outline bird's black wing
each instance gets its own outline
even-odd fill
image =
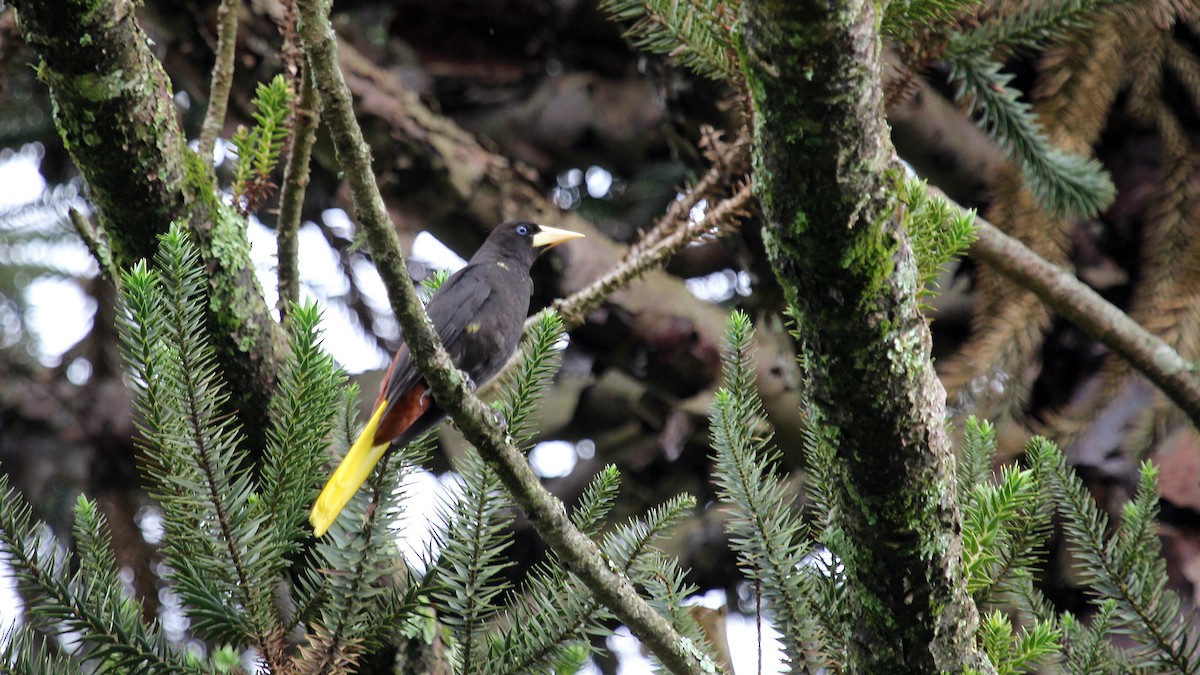
[[[492,291],[483,265],[468,265],[454,274],[435,292],[426,308],[428,314],[443,343],[454,358],[458,356],[453,348],[470,322],[487,300]],[[395,365],[386,386],[385,395],[389,409],[406,392],[421,379],[411,361],[411,357],[407,348],[402,347],[401,358]]]

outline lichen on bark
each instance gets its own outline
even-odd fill
[[[745,0],[737,43],[754,107],[755,140],[754,159],[755,185],[768,222],[763,235],[773,267],[796,316],[806,368],[807,396],[828,426],[822,435],[837,444],[832,527],[846,571],[849,614],[860,618],[850,629],[850,672],[914,672],[958,671],[968,665],[986,672],[991,669],[973,645],[978,616],[961,580],[961,521],[955,497],[953,458],[944,426],[944,394],[930,363],[930,334],[918,305],[915,261],[899,217],[893,186],[902,175],[883,117],[880,38],[876,29],[878,6],[866,0],[816,3],[781,0]]]
[[[263,299],[250,257],[244,219],[232,220],[218,201],[213,175],[189,148],[176,111],[170,84],[135,17],[135,3],[128,0],[42,2],[35,0],[14,0],[23,36],[41,60],[36,70],[51,92],[57,126],[65,146],[88,185],[88,196],[97,213],[98,229],[109,239],[114,264],[123,268],[155,255],[159,237],[173,222],[186,223],[200,244],[210,276],[209,323],[215,327],[222,369],[234,393],[229,408],[238,414],[254,444],[263,431],[283,339]]]

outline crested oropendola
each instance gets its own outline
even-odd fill
[[[584,235],[520,220],[498,225],[463,269],[453,274],[431,297],[425,309],[454,364],[479,387],[496,374],[517,349],[533,289],[530,268],[542,250]],[[402,345],[395,355],[382,384],[371,417],[319,495],[309,517],[317,537],[324,534],[391,445],[400,448],[441,421],[447,414],[431,399],[426,382],[412,364],[407,347]]]

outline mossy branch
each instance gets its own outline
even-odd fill
[[[282,322],[286,325],[293,305],[299,301],[298,232],[305,195],[310,178],[309,171],[310,161],[320,117],[320,99],[307,67],[298,76],[301,82],[299,97],[294,107],[293,116],[292,142],[284,172],[280,196],[279,213],[276,225],[277,241],[278,310]]]

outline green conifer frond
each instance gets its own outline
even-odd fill
[[[1045,0],[1037,2],[1019,5],[1020,11],[996,15],[967,32],[951,34],[946,53],[951,60],[966,56],[1002,59],[1020,50],[1038,50],[1071,37],[1093,26],[1106,10],[1116,6],[1133,4],[1128,0]]]
[[[84,671],[74,660],[67,656],[53,653],[47,649],[45,641],[39,639],[32,627],[22,624],[0,634],[0,675],[83,675]]]
[[[986,482],[975,485],[972,489],[963,515],[963,553],[968,592],[974,594],[993,585],[996,581],[993,568],[997,563],[997,551],[1009,545],[1007,527],[1020,517],[1027,504],[1031,502],[1034,490],[1032,470],[1019,470],[1011,466],[1004,466],[997,485]]]
[[[320,348],[320,310],[312,302],[295,306],[290,315],[290,350],[282,366],[270,408],[270,426],[267,432],[262,471],[263,491],[261,502],[269,515],[265,524],[273,542],[265,551],[261,564],[271,576],[279,575],[293,562],[291,558],[307,535],[307,514],[313,495],[313,489],[326,459],[325,451],[332,432],[346,378],[331,356]]]
[[[941,195],[930,195],[925,181],[909,177],[899,183],[897,197],[904,206],[903,223],[912,245],[921,284],[920,293],[922,297],[932,294],[932,288],[941,274],[942,268],[952,258],[965,252],[975,238],[974,225],[975,211],[952,208]]]
[[[385,456],[368,483],[369,489],[359,490],[325,536],[318,541],[311,568],[316,578],[308,577],[304,594],[316,608],[304,614],[315,614],[296,660],[299,672],[312,673],[348,672],[366,650],[379,647],[387,631],[396,627],[395,623],[385,625],[383,619],[396,620],[393,611],[397,597],[402,597],[409,591],[413,578],[396,544],[396,522],[403,499],[403,493],[395,488],[411,468],[407,457]],[[419,441],[423,450],[428,448],[428,436]]]
[[[448,279],[450,275],[449,271],[445,269],[436,269],[431,274],[421,281],[421,289],[424,302],[428,302],[428,300]]]
[[[507,426],[507,432],[515,445],[523,445],[531,438],[535,430],[532,416],[536,413],[547,384],[559,368],[561,353],[560,341],[563,337],[563,324],[557,313],[548,309],[538,314],[523,348],[520,363],[503,387],[504,393],[499,407]]]
[[[777,629],[781,632],[784,651],[794,668],[806,668],[810,654],[823,652],[822,635],[809,602],[814,571],[805,527],[788,487],[772,469],[780,456],[764,426],[765,415],[757,395],[753,362],[753,328],[748,315],[736,310],[728,321],[723,369],[724,385],[716,394],[710,427],[714,458],[714,477],[721,500],[730,506],[726,529],[746,576],[758,586],[773,612]]]
[[[979,639],[998,675],[1014,675],[1035,670],[1037,666],[1059,652],[1060,631],[1052,625],[1044,622],[1036,622],[1031,629],[1015,633],[1009,618],[1002,612],[997,610],[984,615],[979,630]]]
[[[252,213],[274,188],[271,176],[283,151],[290,128],[293,92],[283,75],[277,75],[268,83],[259,83],[253,100],[255,125],[251,130],[241,126],[231,139],[238,156],[235,172],[233,188],[235,203],[242,214]]]
[[[484,672],[495,675],[546,671],[548,665],[560,659],[563,652],[591,646],[588,637],[608,634],[604,624],[614,618],[609,610],[598,602],[590,590],[553,559],[536,567],[528,576],[521,593],[514,594],[499,623],[501,630],[492,637]],[[633,584],[647,589],[652,580],[645,575],[677,577],[673,567],[643,563],[647,557],[658,553],[652,544],[687,516],[696,506],[691,496],[680,495],[649,511],[645,516],[616,527],[601,540],[600,548],[612,567],[627,575]],[[608,490],[597,485],[597,491]]]
[[[240,437],[233,420],[222,410],[228,395],[216,372],[215,353],[207,338],[204,315],[206,282],[196,249],[185,231],[174,225],[161,239],[154,270],[141,263],[123,274],[121,330],[148,457],[153,495],[163,504],[165,536],[162,551],[172,570],[169,574],[196,628],[217,640],[236,643],[246,639],[264,648],[277,629],[273,594],[274,580],[258,563],[270,543],[264,535],[266,511],[256,504],[245,451],[238,448]]]
[[[974,487],[987,481],[992,476],[992,464],[996,451],[995,430],[990,421],[977,419],[974,415],[968,417],[961,447],[956,464],[956,476],[959,493],[960,506],[965,506]]]
[[[400,487],[407,475],[427,457],[432,441],[428,433],[401,448],[388,451],[364,486],[352,498],[325,536],[318,540],[306,573],[297,586],[297,617],[310,626],[296,660],[299,673],[350,672],[365,650],[380,647],[388,631],[400,627],[413,619],[404,612],[418,609],[409,601],[415,586],[419,586],[417,575],[410,570],[396,543],[396,528],[406,494]],[[343,456],[357,434],[355,419],[358,397],[357,387],[346,387],[335,423],[334,448]]]
[[[1111,537],[1107,535],[1108,519],[1095,503],[1083,482],[1067,465],[1064,457],[1055,445],[1044,439],[1036,439],[1026,448],[1031,464],[1049,475],[1059,511],[1065,518],[1065,527],[1082,579],[1101,601],[1111,598],[1117,606],[1112,620],[1116,630],[1129,634],[1139,645],[1128,654],[1136,667],[1183,673],[1200,672],[1194,623],[1191,614],[1181,612],[1181,599],[1167,587],[1168,579],[1155,528],[1155,518],[1158,508],[1157,469],[1148,463],[1142,465],[1136,497],[1123,508],[1123,521]]]
[[[616,502],[620,486],[620,471],[615,465],[609,464],[600,470],[592,479],[580,497],[576,506],[571,515],[572,522],[580,531],[589,536],[597,535]]]
[[[54,635],[75,633],[88,649],[86,656],[100,671],[151,675],[157,673],[201,673],[168,645],[157,627],[148,627],[141,622],[141,608],[134,599],[126,595],[118,578],[106,523],[94,504],[82,498],[76,503],[74,532],[79,544],[78,571],[71,575],[72,556],[58,547],[44,525],[33,520],[30,507],[9,488],[7,476],[0,474],[0,547],[27,601],[26,617],[40,629]],[[12,641],[0,657],[0,672],[8,666],[21,675],[70,661],[67,657],[51,656],[33,645],[27,632],[31,628],[21,627],[11,637]],[[71,665],[48,672],[69,672],[76,667]],[[14,664],[31,664],[28,672]]]
[[[1065,152],[1053,146],[1046,137],[1029,104],[1020,98],[1020,92],[1010,86],[1012,75],[1001,72],[1000,64],[986,57],[966,54],[948,61],[951,66],[950,80],[957,85],[956,101],[968,104],[979,126],[986,131],[1019,163],[1026,181],[1044,208],[1057,215],[1065,217],[1086,217],[1095,215],[1110,204],[1116,194],[1111,179],[1096,160]]]
[[[907,43],[915,40],[924,33],[938,33],[940,29],[954,22],[958,16],[971,12],[982,3],[981,0],[898,0],[887,4],[879,30],[883,36],[901,43]]]
[[[668,55],[679,64],[715,81],[740,78],[729,27],[735,20],[740,0],[602,0],[601,7],[613,21],[634,22],[625,35],[640,49]]]
[[[1129,673],[1133,669],[1111,642],[1110,637],[1114,629],[1113,624],[1117,609],[1117,602],[1109,597],[1100,601],[1089,625],[1084,625],[1068,612],[1064,612],[1060,619],[1064,640],[1064,669],[1073,675],[1095,675],[1099,673]]]
[[[440,533],[441,551],[435,572],[440,586],[434,593],[441,619],[453,632],[457,649],[456,670],[464,674],[480,672],[486,659],[487,642],[484,638],[490,621],[502,607],[497,599],[510,587],[503,575],[513,563],[504,554],[512,542],[508,529],[512,520],[513,503],[497,475],[472,448],[456,466],[462,481],[462,493],[444,508]]]

